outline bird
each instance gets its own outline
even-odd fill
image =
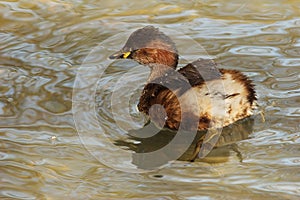
[[[238,70],[219,68],[212,59],[200,58],[180,68],[178,66],[179,55],[175,44],[171,38],[153,26],[147,26],[138,29],[131,34],[125,44],[120,50],[108,57],[111,59],[130,59],[150,68],[150,74],[141,94],[137,107],[139,111],[149,116],[151,121],[158,126],[174,130],[195,130],[199,131],[206,130],[210,128],[220,128],[228,126],[233,123],[253,115],[254,111],[257,107],[257,97],[253,82],[248,77]]]

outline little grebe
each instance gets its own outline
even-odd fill
[[[151,71],[147,83],[144,88],[138,106],[139,111],[149,115],[152,121],[160,127],[164,126],[171,129],[178,130],[184,117],[189,121],[198,120],[196,125],[198,130],[205,130],[211,127],[220,128],[228,125],[236,121],[252,115],[253,111],[256,106],[256,96],[253,84],[247,77],[237,70],[216,69],[213,61],[209,59],[199,59],[178,70],[175,70],[178,63],[178,55],[176,47],[172,40],[158,29],[151,26],[147,26],[137,30],[131,34],[124,47],[118,52],[110,56],[110,59],[132,59],[143,65],[150,67]],[[193,125],[186,123],[182,125],[185,130],[190,129]]]

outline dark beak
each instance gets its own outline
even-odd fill
[[[123,53],[120,51],[117,52],[109,56],[109,59],[122,59],[123,57]]]

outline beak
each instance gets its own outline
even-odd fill
[[[117,52],[113,54],[110,56],[109,55],[109,59],[123,59],[130,58],[131,52],[132,51],[124,52],[120,51],[118,52]]]

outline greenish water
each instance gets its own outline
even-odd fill
[[[17,1],[9,0],[0,2],[0,136],[0,195],[1,199],[187,199],[299,199],[300,195],[300,56],[300,4],[297,0],[277,1],[245,1],[155,1],[151,2],[139,1],[67,1],[51,0]],[[254,81],[259,99],[260,109],[264,111],[265,121],[258,114],[240,128],[238,124],[227,132],[232,140],[226,145],[229,136],[224,136],[225,144],[221,147],[216,149],[205,159],[192,163],[185,161],[184,157],[158,170],[145,173],[132,173],[119,171],[103,164],[90,153],[89,146],[97,146],[98,138],[106,135],[111,139],[118,140],[123,149],[135,143],[128,139],[124,130],[128,126],[139,127],[144,124],[145,119],[134,109],[142,86],[142,79],[146,77],[148,72],[145,68],[129,62],[119,61],[113,63],[106,59],[108,55],[121,47],[127,38],[117,37],[117,34],[126,34],[146,25],[151,25],[173,31],[180,32],[202,46],[221,67],[241,70]],[[74,119],[74,90],[81,89],[79,85],[74,84],[79,72],[87,66],[100,66],[109,66],[96,84],[95,108],[98,121],[101,125],[99,132],[88,135],[88,140],[84,142],[78,133]],[[112,116],[111,96],[117,82],[125,74],[130,78],[125,86],[137,86],[132,93],[120,93],[120,112],[127,107],[132,113],[133,122],[124,120],[121,116]],[[182,57],[189,62],[198,59],[199,53],[177,35],[173,34]],[[126,168],[127,164],[122,164],[123,155],[117,150],[102,159],[119,164],[119,168]],[[95,121],[78,121],[87,127]],[[79,98],[90,100],[90,96],[84,92]],[[147,149],[160,144],[144,143]],[[116,121],[121,122],[125,128],[119,129]],[[130,99],[122,103],[122,97]],[[132,145],[133,150],[140,145]],[[156,140],[161,142],[164,137]]]

